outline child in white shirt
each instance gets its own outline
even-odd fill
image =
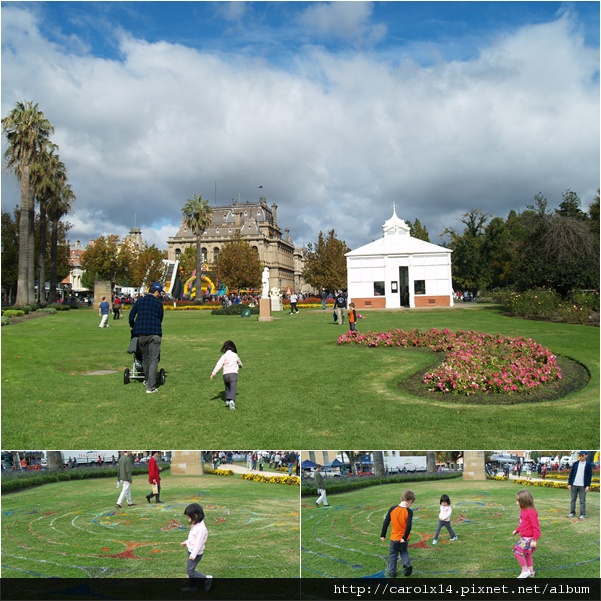
[[[432,544],[437,544],[439,534],[443,526],[446,527],[450,535],[450,540],[457,540],[457,537],[451,526],[450,520],[452,513],[451,502],[449,496],[443,493],[440,500],[440,509],[438,525],[433,539]]]
[[[204,520],[204,513],[203,508],[198,504],[194,503],[187,506],[184,512],[192,526],[189,533],[187,540],[179,544],[188,548],[187,572],[189,585],[181,590],[185,592],[196,591],[197,589],[195,579],[204,579],[204,591],[210,590],[213,576],[209,575],[205,575],[195,570],[203,555],[206,541],[208,536],[208,532]]]
[[[235,399],[239,368],[242,367],[242,362],[237,354],[237,350],[233,341],[227,340],[223,345],[221,350],[222,356],[217,363],[211,374],[210,379],[212,380],[215,375],[223,368],[223,378],[225,386],[225,403],[231,410],[235,410]]]

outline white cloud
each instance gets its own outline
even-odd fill
[[[69,52],[43,38],[33,15],[16,6],[3,7],[2,115],[6,115],[17,100],[36,101],[56,128],[55,137],[77,198],[71,238],[84,240],[109,232],[124,235],[136,221],[148,241],[162,247],[179,226],[181,205],[195,192],[213,202],[216,181],[218,202],[258,200],[261,184],[269,202],[278,204],[278,221],[298,245],[316,241],[318,232],[332,229],[353,248],[377,238],[396,201],[399,217],[424,222],[434,242],[445,227],[457,227],[457,216],[475,207],[502,217],[511,209],[523,209],[540,190],[556,205],[566,187],[574,189],[587,204],[599,185],[599,126],[598,53],[584,45],[568,14],[553,23],[523,28],[496,40],[471,61],[438,62],[425,68],[401,54],[381,60],[375,52],[334,54],[315,47],[298,56],[290,71],[242,55],[224,57],[165,42],[150,43],[120,31],[118,38],[121,60],[108,60],[81,51],[85,44],[72,39]],[[369,35],[371,6],[363,2],[310,6],[303,19],[324,33],[336,34],[336,21],[358,35]],[[6,186],[3,209],[18,203],[18,187]]]

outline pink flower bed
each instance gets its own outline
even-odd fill
[[[446,353],[445,361],[425,374],[424,381],[431,391],[469,395],[477,393],[499,393],[506,394],[527,392],[547,382],[561,379],[560,369],[552,352],[531,339],[478,333],[471,331],[430,330],[422,332],[418,330],[405,331],[397,329],[386,332],[369,332],[362,334],[350,331],[338,338],[338,344],[352,343],[370,347],[426,347],[438,352]]]

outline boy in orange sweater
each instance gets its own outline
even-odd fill
[[[405,490],[402,495],[400,504],[390,508],[385,517],[382,529],[381,536],[382,541],[386,541],[386,535],[389,524],[392,524],[390,540],[388,573],[388,577],[395,578],[397,570],[398,555],[400,553],[403,564],[405,576],[410,576],[413,570],[408,553],[408,543],[412,524],[413,512],[410,508],[415,499],[415,493],[410,490]]]

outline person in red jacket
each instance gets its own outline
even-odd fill
[[[388,577],[392,578],[396,578],[398,557],[400,555],[402,560],[405,576],[410,576],[413,569],[408,552],[408,543],[412,526],[413,513],[411,506],[415,500],[415,493],[410,490],[405,490],[402,495],[400,504],[390,508],[385,517],[381,533],[381,540],[385,542],[388,526],[392,525],[390,538],[388,571]]]
[[[161,452],[157,451],[153,451],[148,462],[148,473],[149,483],[153,486],[153,490],[150,494],[145,496],[150,504],[152,496],[156,496],[156,504],[163,503],[160,500],[160,472],[162,469],[157,464],[157,460]],[[156,484],[156,493],[154,487]]]
[[[520,538],[514,549],[514,554],[522,570],[518,578],[524,578],[533,577],[535,573],[533,565],[532,555],[537,546],[537,542],[540,537],[540,529],[537,510],[534,504],[534,500],[530,490],[525,489],[518,492],[516,496],[516,502],[520,508],[520,513],[518,527],[514,530],[512,534],[520,534]]]

